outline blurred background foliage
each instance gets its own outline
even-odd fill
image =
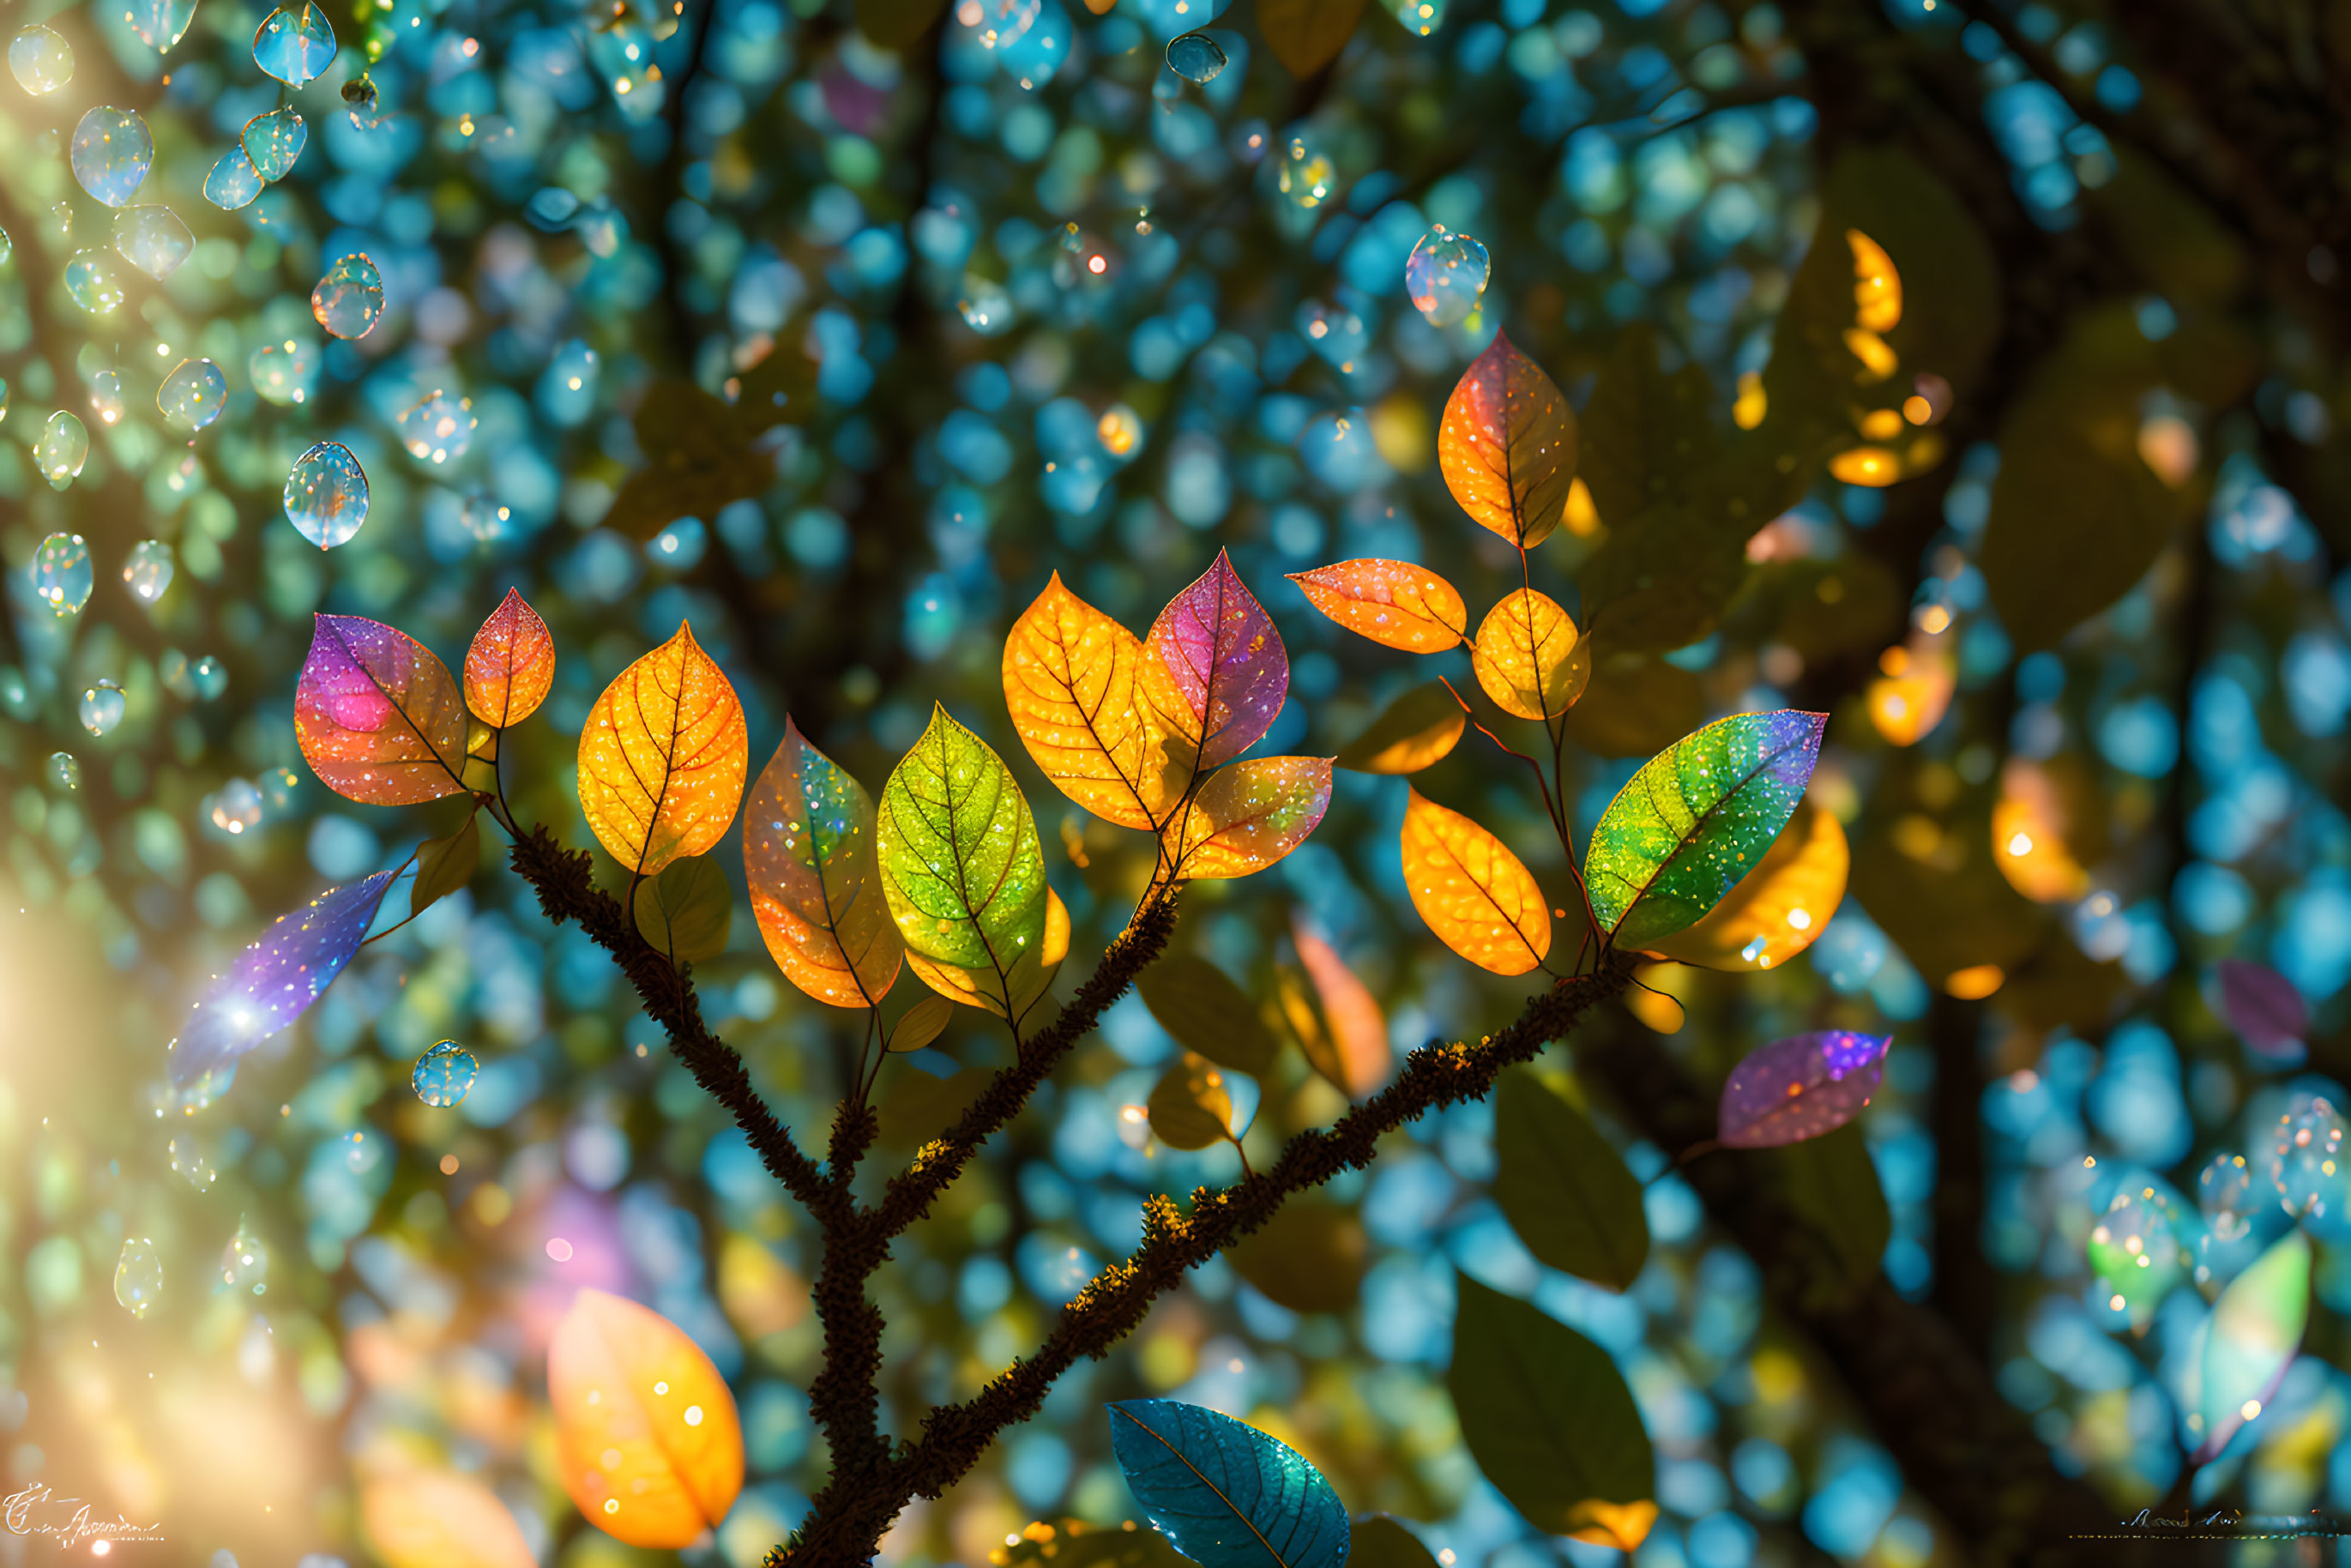
[[[1334,1182],[1298,1234],[1327,1265],[1294,1280],[1290,1249],[1204,1270],[888,1542],[893,1560],[974,1563],[1032,1518],[1131,1514],[1099,1401],[1164,1393],[1255,1419],[1306,1452],[1351,1507],[1412,1520],[1443,1563],[1607,1561],[1532,1531],[1479,1476],[1458,1441],[1444,1370],[1457,1269],[1579,1327],[1623,1368],[1657,1452],[1647,1568],[1854,1561],[1912,1567],[2087,1550],[1961,1504],[1996,1448],[2058,1516],[2120,1511],[2179,1493],[2193,1398],[2179,1381],[2223,1245],[2267,1191],[2220,1194],[2196,1178],[2217,1154],[2265,1166],[2281,1117],[2351,1074],[2341,110],[2351,91],[2351,26],[2303,6],[1426,0],[1329,16],[1258,1],[1207,18],[1180,0],[686,0],[681,10],[336,0],[326,73],[298,90],[256,71],[243,0],[134,0],[129,12],[24,3],[72,52],[68,80],[37,47],[0,113],[0,1426],[7,1484],[165,1521],[156,1561],[355,1556],[359,1481],[421,1460],[477,1475],[568,1568],[646,1561],[585,1527],[553,1479],[543,1352],[580,1285],[657,1306],[709,1351],[742,1404],[751,1469],[744,1499],[690,1557],[756,1563],[807,1508],[824,1455],[807,1418],[809,1225],[694,1086],[609,963],[488,862],[469,890],[368,950],[299,1026],[208,1104],[162,1085],[163,1050],[192,999],[277,915],[453,830],[455,806],[362,815],[301,766],[290,713],[312,611],[391,620],[454,661],[474,625],[518,586],[551,623],[561,660],[542,718],[516,732],[504,761],[517,810],[581,844],[572,738],[596,693],[683,618],[733,679],[763,759],[786,716],[872,786],[921,730],[935,698],[989,738],[1024,779],[1084,964],[1123,921],[1151,857],[1138,839],[1089,821],[1036,777],[1006,725],[1001,632],[1050,570],[1132,627],[1224,549],[1274,612],[1294,661],[1270,750],[1332,754],[1429,671],[1345,637],[1280,575],[1357,556],[1425,560],[1479,605],[1518,585],[1510,551],[1464,521],[1436,471],[1437,412],[1461,370],[1503,328],[1585,411],[1587,504],[1539,551],[1535,568],[1578,616],[1602,618],[1566,797],[1579,833],[1649,752],[1708,716],[1793,705],[1833,714],[1813,797],[1852,850],[1850,895],[1802,957],[1740,977],[1669,966],[1590,1033],[1569,1089],[1648,1181],[1654,1247],[1622,1293],[1531,1257],[1490,1197],[1493,1112],[1475,1103],[1414,1124],[1368,1174]],[[884,1429],[961,1394],[1034,1343],[1050,1313],[1138,1239],[1141,1195],[1229,1178],[1230,1145],[1184,1154],[1138,1137],[1120,1109],[1145,1100],[1176,1048],[1137,998],[1126,1001],[876,1280],[889,1325]],[[1181,948],[1268,1003],[1283,1064],[1266,1078],[1249,1145],[1329,1119],[1342,1098],[1289,1045],[1332,1027],[1327,956],[1366,986],[1398,1056],[1434,1036],[1473,1037],[1515,1013],[1523,988],[1470,970],[1427,938],[1403,895],[1396,835],[1405,787],[1343,771],[1325,826],[1275,871],[1186,901]],[[1886,1086],[1846,1159],[1759,1215],[1734,1170],[1667,1167],[1689,1140],[1682,1104],[1755,1043],[1803,1027],[1891,1030]],[[2206,1477],[2206,1494],[2269,1512],[2351,1507],[2351,1245],[2321,1241],[2305,1354]],[[697,967],[705,1013],[750,1059],[759,1087],[796,1129],[829,1122],[855,1040],[781,982],[740,917],[726,956]],[[1882,243],[1901,270],[1888,379],[1860,403],[1823,381],[1800,263],[1849,226]],[[184,220],[193,248],[161,283],[116,262],[114,220],[68,167],[76,125],[99,105],[134,108],[152,132],[141,198]],[[1735,539],[1678,536],[1656,498],[1699,482],[1690,454],[1756,428],[1804,455],[1780,512]],[[2116,1193],[2163,1194],[2201,1273],[2155,1301],[2127,1301],[2095,1273],[2089,1230]],[[1555,884],[1565,869],[1520,781],[1474,737],[1416,781],[1475,813]],[[288,525],[281,490],[314,443],[340,442],[365,469],[368,518],[324,553]],[[1478,236],[1493,276],[1480,310],[1439,328],[1411,308],[1402,274],[1433,225]],[[285,177],[235,211],[204,188],[247,121],[288,102],[310,141]],[[966,1018],[883,1082],[886,1143],[958,1071],[1002,1059],[998,1038]],[[2234,956],[2273,969],[2314,1020],[2275,1039],[2224,1023],[2215,965]],[[322,335],[308,297],[331,264],[363,251],[381,268],[383,317],[355,341]],[[225,412],[191,441],[154,402],[182,359],[225,372]],[[411,1064],[453,1038],[478,1057],[480,1080],[453,1110],[410,1089]],[[1166,44],[1210,22],[1228,64],[1205,84],[1168,68]],[[1612,362],[1658,394],[1596,430],[1587,405]],[[40,445],[54,410],[88,427],[84,465],[61,488]],[[402,419],[434,393],[465,440],[407,445]],[[1908,1371],[1949,1361],[1950,1399],[1922,1406]]]

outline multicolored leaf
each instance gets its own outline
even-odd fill
[[[477,632],[468,650],[464,667],[465,697],[474,715],[496,728],[511,727],[537,710],[550,691],[556,661],[552,639],[543,619],[512,588]]]
[[[1387,1081],[1394,1064],[1385,1016],[1370,989],[1302,911],[1295,911],[1292,919],[1292,936],[1302,966],[1316,992],[1334,1062],[1316,1062],[1318,1068],[1353,1099],[1365,1098]]]
[[[1521,975],[1538,967],[1548,953],[1552,934],[1549,904],[1526,867],[1498,838],[1467,817],[1437,804],[1408,787],[1407,807],[1401,832],[1403,870],[1411,902],[1434,933],[1458,954],[1489,971],[1504,975]]]
[[[1226,880],[1252,873],[1276,862],[1310,835],[1328,808],[1333,766],[1330,758],[1279,757],[1248,759],[1218,769],[1200,788],[1186,810],[1180,811],[1162,833],[1165,854],[1176,879]]]
[[[2246,1422],[2257,1417],[2274,1394],[2296,1354],[2307,1325],[2311,1291],[2312,1249],[2307,1235],[2298,1228],[2276,1241],[2227,1287],[2215,1303],[2206,1330],[2200,1370],[2199,1416],[2204,1437],[2191,1462],[2200,1464],[2216,1458]]]
[[[303,756],[321,781],[348,799],[376,805],[415,804],[463,792],[468,716],[455,680],[435,654],[395,628],[362,617],[317,614],[313,642],[297,688],[295,731]]]
[[[1188,1051],[1162,1076],[1148,1097],[1147,1109],[1152,1133],[1171,1148],[1188,1151],[1204,1149],[1229,1138],[1233,1103],[1219,1070],[1207,1059]]]
[[[463,826],[452,836],[421,844],[417,853],[415,875],[411,886],[410,912],[413,918],[444,898],[467,886],[479,864],[478,816],[470,811]]]
[[[1414,562],[1362,558],[1288,575],[1330,620],[1374,642],[1408,652],[1432,653],[1448,650],[1464,640],[1468,624],[1466,603],[1458,590],[1439,575]]]
[[[1145,641],[1141,685],[1179,765],[1188,762],[1205,771],[1242,753],[1266,732],[1279,715],[1287,694],[1290,661],[1270,616],[1241,581],[1222,550],[1207,571],[1176,595],[1156,619]]]
[[[744,855],[754,915],[769,952],[787,978],[805,994],[834,1007],[870,1007],[886,994],[898,974],[905,949],[883,898],[876,844],[876,810],[872,798],[854,778],[806,740],[789,717],[783,740],[752,788],[746,809]]]
[[[1467,728],[1468,716],[1450,688],[1440,681],[1412,687],[1391,703],[1362,735],[1341,750],[1334,761],[1337,767],[1371,774],[1399,775],[1420,771],[1450,753]]]
[[[1684,963],[1715,969],[1759,971],[1780,966],[1812,946],[1844,898],[1852,862],[1844,830],[1832,812],[1807,801],[1782,831],[1761,861],[1710,912],[1688,927],[1654,943],[1649,951]]]
[[[1720,902],[1761,860],[1792,814],[1814,768],[1827,715],[1782,710],[1729,716],[1687,736],[1645,764],[1604,810],[1586,849],[1585,879],[1594,915],[1615,946],[1641,949],[1693,924]]]
[[[1144,1514],[1182,1552],[1205,1568],[1342,1568],[1348,1552],[1349,1527],[1344,1508],[1324,1478],[1296,1451],[1253,1427],[1194,1405],[1142,1398],[1111,1403],[1113,1452]]]
[[[1871,1102],[1882,1082],[1884,1059],[1892,1038],[1828,1030],[1778,1040],[1748,1054],[1731,1071],[1721,1093],[1718,1141],[1732,1147],[1772,1147],[1813,1139],[1849,1121]]]
[[[1176,954],[1159,959],[1138,977],[1135,988],[1154,1019],[1180,1045],[1224,1067],[1261,1078],[1272,1068],[1280,1044],[1266,1026],[1258,1006],[1222,970],[1206,959],[1188,954]]]
[[[705,962],[724,953],[731,927],[732,891],[716,861],[705,855],[677,859],[634,890],[633,911],[636,926],[648,944],[679,962]]]
[[[1046,891],[1046,918],[1041,944],[1034,952],[1019,956],[1001,977],[993,966],[966,967],[910,953],[906,961],[918,977],[944,998],[999,1012],[996,998],[1000,988],[1010,1001],[1008,1016],[1016,1025],[1047,994],[1069,947],[1072,928],[1068,910],[1059,895],[1049,885]]]
[[[1612,1145],[1573,1104],[1534,1072],[1515,1067],[1503,1074],[1497,1087],[1494,1141],[1497,1161],[1492,1195],[1517,1235],[1538,1261],[1616,1291],[1627,1290],[1641,1271],[1650,1249],[1642,1185]]]
[[[1591,674],[1590,647],[1564,610],[1545,594],[1524,588],[1508,596],[1482,620],[1472,650],[1472,666],[1481,687],[1496,704],[1517,717],[1544,721],[1567,712],[1582,695]]]
[[[744,710],[730,683],[683,622],[674,637],[632,664],[601,694],[589,716],[579,743],[579,797],[590,826],[610,854],[632,874],[653,875],[679,856],[706,854],[723,837],[741,800],[747,768],[747,732]]]
[[[475,1477],[455,1472],[416,1469],[372,1477],[360,1488],[360,1525],[384,1568],[536,1568],[537,1559],[512,1514],[494,1491]]]
[[[632,1301],[595,1290],[582,1290],[557,1327],[549,1350],[548,1387],[556,1425],[557,1463],[568,1493],[588,1521],[625,1544],[667,1548],[684,1547],[725,1520],[743,1483],[744,1450],[739,1416],[727,1384],[695,1341],[664,1316]]]
[[[2243,959],[2222,959],[2218,967],[2222,1018],[2252,1051],[2273,1059],[2297,1059],[2310,1030],[2311,1018],[2307,1003],[2294,984],[2269,967]]]
[[[1165,735],[1137,689],[1147,656],[1144,644],[1122,625],[1071,591],[1056,573],[1007,635],[1001,679],[1014,727],[1045,777],[1079,805],[1109,822],[1155,831],[1165,821],[1184,780],[1172,779]]]
[[[397,874],[383,871],[357,883],[328,888],[299,911],[280,917],[259,941],[246,948],[200,1003],[181,1036],[168,1047],[172,1082],[182,1088],[246,1054],[289,1024],[312,1004],[357,952]]]
[[[1499,332],[1491,345],[1467,369],[1446,404],[1437,442],[1440,468],[1456,500],[1471,518],[1519,549],[1532,549],[1561,524],[1578,461],[1574,413],[1548,375]]]

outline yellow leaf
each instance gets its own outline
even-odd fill
[[[596,1290],[582,1290],[558,1325],[549,1351],[549,1394],[556,1422],[559,1468],[569,1496],[589,1521],[628,1545],[676,1548],[687,1545],[725,1519],[743,1484],[744,1453],[739,1418],[731,1393],[706,1354],[675,1323],[633,1301]]]
[[[508,1510],[484,1483],[469,1476],[445,1471],[412,1470],[370,1479],[361,1487],[360,1513],[362,1531],[387,1568],[536,1568],[536,1558]]]
[[[1500,975],[1520,975],[1535,968],[1547,955],[1552,936],[1549,907],[1539,886],[1520,861],[1492,834],[1466,816],[1433,802],[1410,787],[1401,838],[1403,871],[1412,903],[1434,933],[1457,953],[1483,968]]]
[[[1244,876],[1278,862],[1312,831],[1327,809],[1332,787],[1332,759],[1301,757],[1249,758],[1222,767],[1201,786],[1190,804],[1165,829],[1162,840],[1178,879],[1215,880]]]
[[[1698,923],[1654,943],[1649,951],[1687,964],[1721,970],[1762,970],[1782,965],[1814,942],[1844,897],[1851,860],[1846,836],[1836,817],[1818,804],[1805,801],[1752,870]]]
[[[948,998],[935,992],[919,999],[901,1016],[886,1039],[886,1049],[895,1051],[911,1052],[926,1047],[942,1033],[953,1016],[956,1003]]]
[[[1592,1499],[1573,1507],[1568,1513],[1569,1538],[1631,1553],[1641,1545],[1652,1529],[1660,1511],[1653,1500],[1615,1503]]]
[[[747,732],[742,706],[726,677],[683,622],[676,635],[625,669],[599,697],[580,735],[578,789],[584,815],[601,842],[632,874],[653,875],[679,856],[706,854],[726,832],[741,798],[747,770]]]
[[[1881,334],[1891,330],[1899,323],[1903,311],[1902,281],[1888,254],[1877,243],[1857,229],[1847,229],[1845,235],[1854,257],[1855,323],[1861,329]]]
[[[1406,691],[1387,707],[1360,737],[1340,751],[1335,766],[1371,774],[1401,775],[1420,771],[1450,753],[1467,728],[1467,715],[1452,692],[1443,682],[1431,682]]]
[[[1499,334],[1464,373],[1446,403],[1438,440],[1439,465],[1453,497],[1472,519],[1519,549],[1532,549],[1561,525],[1576,467],[1577,437],[1574,413],[1550,377]]]
[[[1157,830],[1173,799],[1166,744],[1151,704],[1139,700],[1137,683],[1144,654],[1142,642],[1114,620],[1074,595],[1056,574],[1014,625],[1006,643],[1000,676],[1014,727],[1044,776],[1079,805],[1109,821],[1146,831]]]
[[[1233,1104],[1220,1071],[1207,1060],[1188,1051],[1165,1073],[1152,1092],[1147,1105],[1151,1131],[1164,1143],[1176,1149],[1189,1151],[1209,1147],[1228,1138]]]
[[[1459,644],[1467,630],[1467,606],[1460,594],[1445,578],[1412,562],[1383,559],[1365,559],[1340,562],[1290,575],[1319,610],[1336,623],[1384,645],[1416,653],[1440,653]]]
[[[1534,590],[1522,588],[1504,599],[1481,622],[1472,653],[1473,669],[1485,693],[1506,711],[1517,716],[1541,721],[1564,713],[1580,698],[1591,674],[1590,648],[1567,613],[1555,601]]]
[[[1293,916],[1292,932],[1301,963],[1318,995],[1338,1071],[1332,1080],[1352,1098],[1362,1099],[1387,1082],[1393,1060],[1384,1012],[1364,982],[1349,967],[1333,946],[1300,915]]]

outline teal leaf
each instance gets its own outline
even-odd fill
[[[2217,1301],[2208,1322],[2201,1358],[2199,1411],[2203,1439],[2193,1462],[2202,1464],[2218,1456],[2240,1428],[2267,1406],[2300,1346],[2308,1320],[2311,1289],[2312,1250],[2308,1238],[2298,1228],[2276,1242],[2233,1281]]]
[[[1209,1568],[1341,1568],[1347,1557],[1350,1530],[1344,1509],[1326,1479],[1297,1452],[1255,1427],[1199,1406],[1165,1400],[1128,1400],[1110,1404],[1113,1454],[1143,1511],[1184,1554]]]

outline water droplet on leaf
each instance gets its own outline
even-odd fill
[[[304,537],[324,549],[345,542],[354,536],[367,517],[368,486],[363,468],[350,450],[338,443],[323,442],[309,448],[295,464],[285,486],[283,500],[287,517]]]
[[[154,148],[147,125],[137,112],[111,106],[98,106],[88,110],[77,124],[70,144],[70,164],[78,181],[89,194],[109,206],[120,207],[128,204],[144,180],[152,163]]]
[[[382,278],[374,263],[363,253],[354,253],[337,259],[325,271],[311,294],[312,315],[329,334],[348,340],[362,338],[375,323],[383,309]]]
[[[478,1062],[472,1053],[454,1040],[442,1040],[432,1048],[413,1067],[411,1084],[421,1100],[431,1107],[450,1107],[461,1103],[478,1076]]]

